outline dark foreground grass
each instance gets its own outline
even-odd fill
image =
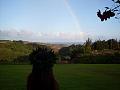
[[[60,85],[60,90],[120,90],[120,64],[66,64],[64,65],[55,65],[54,72],[55,70],[55,75]],[[28,75],[31,71],[31,66],[29,65],[0,65],[0,90],[26,90],[26,80]]]

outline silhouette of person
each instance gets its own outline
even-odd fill
[[[30,55],[30,57],[29,55],[32,65],[33,63],[32,71],[29,75],[27,81],[27,90],[59,90],[59,86],[54,76],[52,67],[53,67],[54,62],[56,58],[55,59],[55,55],[54,53],[51,49],[45,48],[41,47],[43,48],[39,48],[35,50],[33,50],[33,51]]]

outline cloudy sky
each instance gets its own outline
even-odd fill
[[[93,40],[99,39],[103,39],[116,38],[120,39],[120,20],[117,20],[113,18],[105,22],[101,22],[99,18],[95,15],[99,8],[104,10],[105,5],[106,6],[110,6],[110,7],[114,6],[114,5],[111,0],[0,0],[0,39],[21,40],[35,41],[42,42],[80,42],[84,41],[89,37]]]

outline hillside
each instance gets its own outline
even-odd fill
[[[3,61],[12,61],[17,58],[21,56],[23,56],[27,55],[31,52],[33,47],[31,46],[33,45],[25,44],[22,42],[8,41],[1,41],[0,44],[0,59],[1,63]]]
[[[45,44],[39,43],[39,44],[34,42],[33,44],[33,42],[23,41],[19,40],[21,41],[16,41],[4,40],[0,40],[0,63],[15,62],[22,62],[20,61],[24,62],[26,60],[28,63],[28,56],[34,48],[38,48],[36,47],[43,45],[47,46],[51,48],[56,52],[60,51],[58,50],[65,46],[65,45],[56,44],[52,44],[44,43]]]

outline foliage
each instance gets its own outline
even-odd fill
[[[61,60],[69,60],[69,62],[73,63],[73,61],[74,63],[73,58],[78,57],[84,53],[84,47],[81,45],[72,45],[68,47],[64,47],[59,50],[59,54],[61,58]]]
[[[91,49],[92,41],[90,38],[88,38],[85,43],[84,45],[85,53],[91,53]]]
[[[76,45],[74,45],[74,44],[67,47],[63,47],[60,49],[58,55],[57,53],[57,58],[59,58],[58,62],[62,61],[68,63],[85,63],[83,62],[90,63],[106,63],[119,63],[120,57],[119,55],[120,51],[120,40],[115,39],[103,40],[96,40],[94,43],[89,37],[83,45],[80,44]],[[23,41],[8,41],[0,40],[0,64],[8,63],[9,64],[28,64],[30,63],[29,58],[28,59],[30,53],[34,50],[39,47],[44,47],[46,46],[35,43],[26,43]],[[93,60],[94,62],[90,61]],[[100,61],[101,59],[101,62]]]
[[[99,56],[83,56],[79,58],[75,58],[73,59],[74,63],[88,64],[120,64],[120,56],[108,55],[99,55],[101,56],[97,55]]]
[[[119,19],[120,17],[120,0],[112,0],[114,3],[115,4],[114,7],[110,8],[111,7],[104,7],[106,8],[104,12],[102,14],[100,10],[97,12],[97,16],[102,20],[100,21],[105,21],[103,20],[107,21],[106,20],[111,18],[109,17],[114,17],[114,15],[116,19]]]
[[[29,59],[29,55],[25,55],[23,56],[19,56],[13,60],[13,64],[29,64],[30,63]]]
[[[74,63],[105,63],[103,64],[112,63],[110,64],[115,63],[120,63],[120,54],[119,56],[120,50],[119,52],[120,48],[120,41],[117,41],[117,39],[102,40],[98,40],[92,43],[92,40],[88,38],[84,44],[82,45],[72,45],[68,47],[64,47],[60,49],[60,53],[59,53],[61,57],[68,56],[66,57],[70,57],[70,59],[68,59],[69,62]],[[62,58],[62,60],[67,60],[64,58]]]
[[[59,54],[61,57],[61,59],[66,59],[67,56],[70,56],[70,52],[71,54],[70,49],[69,47],[64,47],[59,50]]]
[[[32,50],[38,47],[39,45],[40,47],[40,45],[33,43],[25,43],[22,41],[14,41],[4,40],[0,40],[0,63],[8,63],[6,62],[15,64],[24,63],[29,63],[28,59],[28,55],[32,52]]]
[[[104,39],[103,41],[99,40],[95,41],[92,45],[92,49],[95,50],[101,50],[108,49],[119,50],[120,46],[119,42],[117,40],[113,39],[110,39],[106,41]]]
[[[84,54],[84,46],[80,45],[75,45],[75,46],[71,48],[71,47],[70,45],[71,51],[71,56],[70,54],[71,59],[76,58],[74,57],[79,57],[79,56]]]

